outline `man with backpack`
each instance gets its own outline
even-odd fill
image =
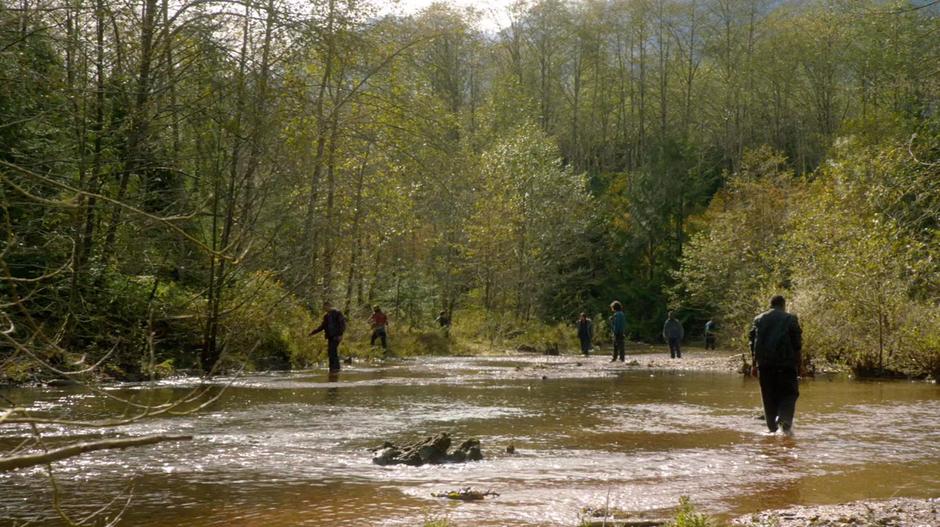
[[[667,315],[667,320],[665,321],[662,333],[664,339],[668,344],[670,351],[671,358],[677,358],[681,359],[681,342],[684,337],[684,330],[682,324],[674,316],[673,311],[669,311]]]
[[[328,344],[329,370],[331,373],[340,371],[340,363],[338,349],[346,328],[346,319],[340,311],[332,307],[332,304],[328,301],[324,301],[323,306],[325,313],[321,324],[310,333],[311,336],[323,331]]]
[[[749,335],[749,341],[752,354],[752,376],[758,376],[767,427],[770,433],[776,433],[779,429],[784,435],[791,436],[796,401],[799,397],[798,382],[801,366],[802,333],[797,316],[787,313],[784,297],[777,295],[770,300],[771,309],[759,315],[754,319]]]

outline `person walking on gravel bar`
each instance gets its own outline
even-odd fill
[[[674,318],[674,312],[669,310],[667,319],[664,325],[662,334],[669,346],[671,358],[681,358],[681,342],[684,336],[684,330],[680,321]]]
[[[767,427],[770,433],[782,432],[786,436],[791,435],[796,402],[799,396],[798,382],[802,361],[802,331],[797,317],[786,312],[785,298],[778,295],[772,298],[770,303],[771,309],[757,316],[753,321],[749,336],[749,340],[752,357],[752,366],[751,375],[759,378],[762,400]]]
[[[716,331],[717,327],[715,323],[711,318],[706,322],[704,331],[705,343],[705,349],[708,350],[716,350]]]
[[[590,350],[592,349],[593,331],[592,321],[587,316],[587,314],[582,312],[577,323],[577,335],[579,339],[582,353],[586,356],[589,356]]]
[[[387,342],[387,333],[388,317],[381,309],[379,305],[373,306],[373,313],[369,319],[369,323],[372,329],[372,332],[370,340],[370,346],[375,346],[375,340],[380,339],[382,348],[387,352],[388,347]]]
[[[609,320],[614,342],[612,363],[618,359],[622,362],[625,362],[625,340],[626,320],[622,305],[619,301],[615,301],[609,306],[613,313]]]

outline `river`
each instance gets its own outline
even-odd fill
[[[167,526],[421,525],[425,519],[445,517],[459,525],[577,525],[583,506],[608,507],[662,516],[686,494],[704,511],[726,518],[766,508],[901,496],[934,497],[940,494],[940,387],[916,382],[862,382],[824,377],[802,383],[793,439],[764,435],[756,381],[727,373],[659,370],[608,364],[606,357],[515,357],[423,358],[376,366],[355,366],[343,371],[335,383],[320,371],[253,375],[238,378],[212,406],[194,415],[155,418],[121,428],[121,434],[191,433],[193,441],[87,454],[54,465],[66,510],[77,515],[90,512],[130,488],[134,497],[122,525]],[[398,443],[447,430],[457,442],[472,436],[483,442],[484,462],[417,467],[373,465],[368,449],[388,440]],[[0,475],[0,524],[33,519],[38,525],[55,525],[49,481],[41,468]],[[0,390],[3,396],[39,412],[88,418],[111,416],[121,408],[106,398],[73,388]],[[199,379],[178,379],[150,384],[122,384],[108,388],[115,395],[155,401],[187,392]],[[501,495],[481,502],[454,502],[432,497],[430,493],[469,486]],[[0,441],[7,449],[29,433],[23,428],[2,427]],[[42,428],[51,440],[71,430],[59,426]],[[517,453],[505,453],[512,442]]]

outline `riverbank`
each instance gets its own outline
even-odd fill
[[[544,363],[554,367],[574,366],[595,368],[608,370],[613,369],[644,369],[675,371],[693,371],[737,373],[741,371],[743,357],[742,353],[728,350],[705,350],[704,348],[691,346],[684,348],[682,358],[671,359],[666,348],[642,344],[632,343],[627,346],[625,362],[611,361],[611,351],[594,349],[588,357],[580,354],[546,355]],[[530,356],[535,353],[515,350],[502,350],[500,354],[491,352],[484,355]]]
[[[600,510],[586,510],[587,518],[582,520],[580,527],[666,527],[687,526],[710,527],[934,527],[940,525],[940,498],[896,498],[888,500],[862,500],[839,504],[808,506],[798,506],[764,511],[736,517],[726,523],[700,512],[687,500],[681,502],[673,517],[657,519],[636,515],[613,513],[611,517]]]
[[[773,526],[778,527],[857,527],[861,526],[894,527],[932,527],[940,525],[940,498],[919,499],[909,498],[897,498],[892,500],[878,501],[862,500],[843,504],[810,506],[802,506],[766,511],[737,518],[730,523],[734,526],[753,527]]]

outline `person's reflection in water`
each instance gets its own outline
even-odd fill
[[[338,387],[331,387],[326,389],[326,399],[328,403],[333,403],[337,400],[339,391]],[[335,371],[328,372],[327,383],[335,383],[339,381],[339,373]]]
[[[803,478],[806,474],[798,454],[799,450],[795,439],[791,437],[779,436],[762,436],[760,440],[758,450],[760,458],[757,469],[763,473],[763,484],[761,488],[752,494],[751,498],[756,499],[760,509],[783,508],[803,503],[802,494]]]

